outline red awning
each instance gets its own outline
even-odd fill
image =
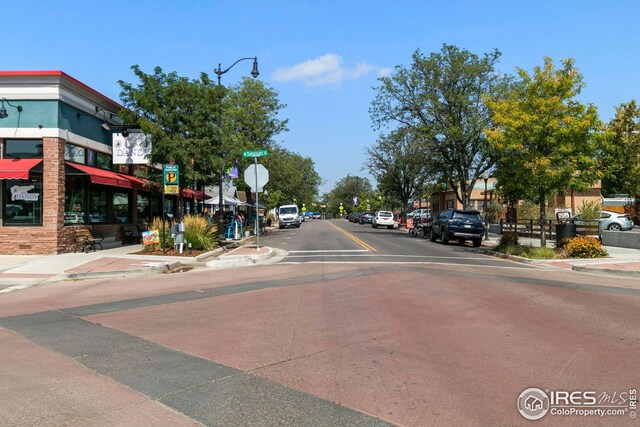
[[[0,179],[28,179],[30,170],[37,165],[42,162],[42,159],[0,159]]]
[[[91,183],[127,188],[132,188],[137,187],[129,176],[115,172],[80,164],[70,162],[66,162],[67,165],[79,170],[89,175]]]
[[[202,200],[204,197],[204,195],[202,191],[193,190],[193,189],[184,188],[182,191],[183,191],[183,197],[188,198],[193,198],[198,200]]]

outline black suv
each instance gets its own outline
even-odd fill
[[[442,243],[446,244],[451,240],[457,239],[462,245],[467,240],[471,240],[474,247],[480,247],[485,232],[485,228],[480,216],[480,212],[476,210],[468,210],[448,209],[439,213],[433,220],[431,229],[430,240],[434,243],[438,237]]]

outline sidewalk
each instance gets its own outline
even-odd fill
[[[625,248],[609,246],[602,246],[610,255],[606,258],[588,259],[577,258],[549,260],[534,260],[511,256],[504,256],[513,260],[535,264],[543,264],[548,268],[569,269],[576,271],[602,273],[631,277],[640,277],[640,250],[636,249]],[[496,246],[499,241],[500,236],[495,234],[489,234],[489,241],[484,240],[482,246],[486,252],[492,252],[491,249]],[[520,237],[519,242],[524,245],[540,246],[540,239]],[[555,245],[555,240],[546,240],[547,247],[553,248]]]
[[[87,253],[70,253],[54,255],[0,255],[0,294],[29,287],[38,283],[58,281],[143,275],[175,271],[185,267],[212,268],[227,268],[255,264],[259,262],[276,262],[286,256],[286,251],[261,246],[257,251],[253,238],[247,238],[238,242],[228,241],[223,247],[195,257],[183,256],[159,256],[134,254],[143,250],[142,244],[122,246],[118,241],[105,246],[105,249]]]

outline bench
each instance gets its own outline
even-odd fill
[[[78,252],[81,248],[82,252],[87,252],[91,250],[95,251],[98,245],[102,251],[103,247],[101,242],[105,239],[97,233],[94,235],[87,227],[81,227],[74,230],[75,234],[76,243],[75,252]]]
[[[130,224],[132,225],[121,225],[123,235],[122,246],[126,243],[136,244],[141,242],[141,238],[142,236],[140,231],[136,225]]]

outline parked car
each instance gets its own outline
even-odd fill
[[[629,214],[610,211],[601,210],[600,213],[599,226],[599,230],[618,231],[624,231],[632,229],[635,226]],[[579,214],[572,218],[572,222],[578,226],[585,225],[594,224],[596,220],[586,220],[582,219],[583,215]]]
[[[448,209],[439,213],[433,220],[431,226],[430,240],[433,242],[440,238],[441,243],[446,244],[451,240],[457,239],[462,245],[467,240],[471,240],[474,247],[480,247],[485,232],[485,228],[479,211],[473,210]]]
[[[370,212],[365,212],[361,214],[359,221],[360,224],[372,224],[373,216],[374,218],[374,213]]]
[[[320,212],[313,212],[313,219],[321,219],[322,217]]]
[[[422,208],[420,209],[416,209],[413,211],[407,214],[408,219],[409,218],[413,218],[414,222],[415,221],[419,219],[424,220],[431,218],[431,209],[427,208]]]
[[[305,221],[307,219],[313,219],[313,212],[309,211],[306,211],[304,214]]]
[[[355,223],[359,223],[361,214],[360,212],[355,212],[351,214],[350,221]]]
[[[395,221],[392,212],[388,211],[377,211],[374,215],[372,219],[372,228],[376,228],[380,226],[385,226],[389,229],[393,229],[395,225]]]

